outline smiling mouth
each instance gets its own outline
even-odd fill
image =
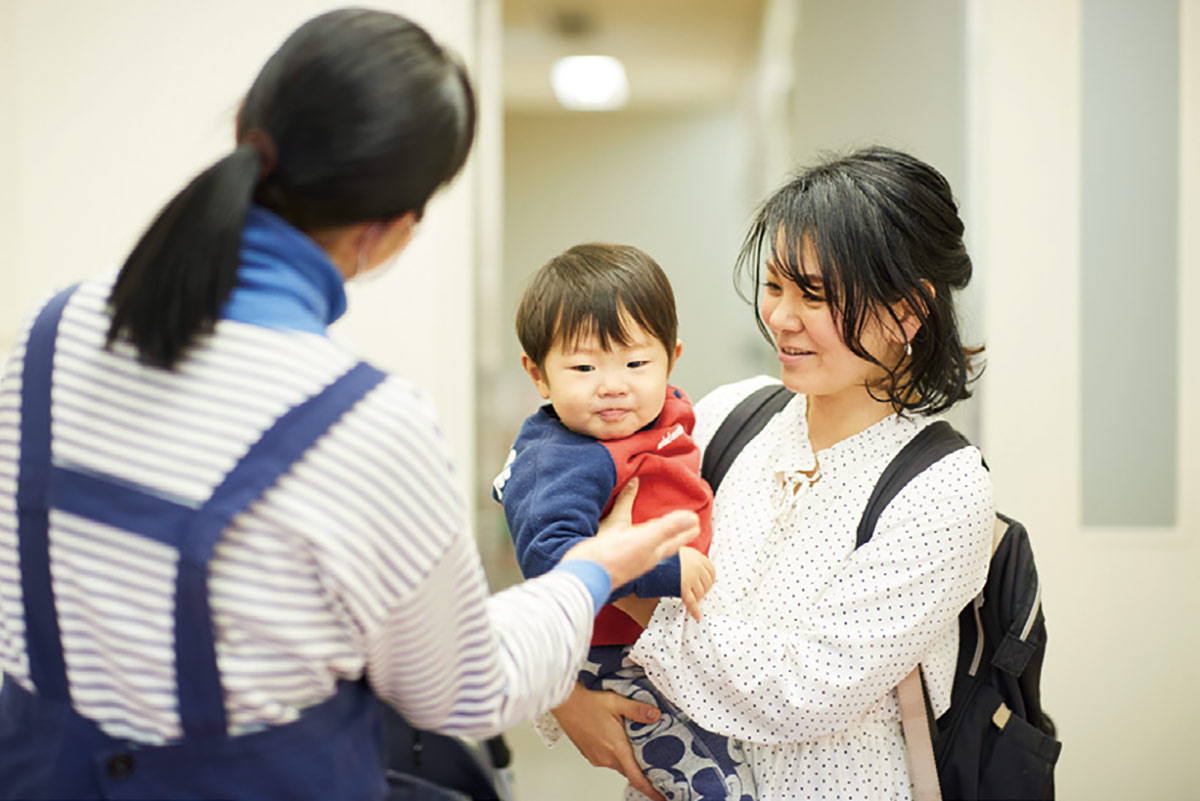
[[[781,347],[780,352],[789,356],[794,356],[813,355],[813,351],[796,348]]]

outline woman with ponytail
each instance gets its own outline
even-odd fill
[[[432,408],[409,382],[371,368],[325,334],[345,308],[344,281],[378,268],[405,248],[432,195],[460,171],[472,144],[476,112],[471,83],[459,62],[410,20],[383,12],[341,9],[300,26],[265,64],[238,113],[234,151],[199,175],[159,212],[116,277],[83,282],[54,296],[20,337],[0,383],[0,798],[101,798],[382,799],[388,796],[377,718],[379,697],[417,727],[468,736],[490,736],[563,700],[589,642],[593,614],[614,585],[624,584],[695,535],[698,523],[686,512],[632,527],[625,497],[600,536],[571,552],[554,572],[490,598]]]

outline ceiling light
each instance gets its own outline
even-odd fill
[[[564,57],[554,64],[551,71],[551,83],[559,103],[566,108],[576,110],[610,110],[620,108],[628,101],[629,90],[624,67],[620,61],[610,56],[589,55]]]

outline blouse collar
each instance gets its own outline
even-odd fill
[[[788,429],[794,434],[777,439],[773,455],[773,469],[778,474],[797,472],[811,472],[817,468],[817,460],[809,439],[806,410],[807,406],[807,397],[798,393],[780,412],[780,416],[788,418]]]
[[[327,326],[338,319],[347,309],[343,277],[323,250],[305,234],[266,208],[252,204],[247,213],[240,250],[236,285],[222,312],[222,318],[272,328],[295,330],[325,334]]]
[[[779,414],[788,416],[794,435],[781,438],[773,454],[773,469],[777,474],[810,473],[819,468],[822,473],[836,472],[846,464],[855,464],[862,451],[862,443],[870,441],[886,442],[898,448],[931,420],[917,415],[890,414],[865,429],[815,453],[810,441],[807,419],[807,396],[798,394]]]

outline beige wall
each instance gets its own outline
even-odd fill
[[[968,197],[971,187],[967,166],[968,75],[966,21],[968,5],[958,0],[910,0],[901,4],[879,0],[780,0],[794,9],[793,82],[791,97],[791,167],[808,164],[828,153],[843,153],[858,147],[879,144],[909,152],[933,165],[947,178],[960,205],[969,248],[976,230]],[[958,296],[957,304],[964,340],[973,345],[982,341],[979,270],[972,281]],[[954,407],[947,416],[969,436],[979,436],[978,398],[973,398]]]
[[[7,343],[27,309],[54,287],[118,266],[148,220],[188,179],[230,149],[236,103],[268,56],[305,19],[340,5],[322,0],[211,0],[201,3],[120,0],[98,3],[63,0],[8,0],[0,3],[0,91],[5,123],[0,126],[0,229],[5,246],[0,270],[0,339]],[[333,330],[377,364],[409,376],[433,395],[462,474],[464,494],[473,471],[473,242],[474,192],[475,157],[463,175],[431,204],[418,236],[392,271],[368,287],[350,287],[350,312]],[[474,58],[476,1],[395,0],[372,5],[410,14],[471,63]]]
[[[983,438],[1001,508],[1029,523],[1039,559],[1050,638],[1043,683],[1044,701],[1060,726],[1064,747],[1059,770],[1060,797],[1072,799],[1200,799],[1191,763],[1200,706],[1195,689],[1195,658],[1200,652],[1200,630],[1190,618],[1200,601],[1195,577],[1200,569],[1200,516],[1195,495],[1200,479],[1196,458],[1200,437],[1194,415],[1181,414],[1180,523],[1172,529],[1103,531],[1080,525],[1080,311],[1080,3],[1076,0],[979,0],[973,4],[975,67],[970,77],[975,100],[971,129],[972,170],[977,177],[977,222],[983,229],[973,253],[985,265],[984,310],[989,358],[983,406]],[[1198,208],[1200,133],[1197,104],[1200,93],[1200,16],[1195,0],[1183,0],[1183,76],[1181,321],[1181,410],[1200,409],[1200,335],[1191,311],[1200,303],[1196,220]],[[1127,393],[1136,414],[1138,387],[1120,383],[1120,365],[1113,365],[1113,392]],[[1112,336],[1137,336],[1113,319]],[[1139,470],[1137,464],[1115,464],[1113,470]]]
[[[510,369],[519,372],[515,356],[520,352],[512,330],[516,304],[527,278],[547,260],[573,244],[590,241],[610,241],[638,246],[658,261],[673,282],[685,350],[673,378],[696,398],[717,384],[743,376],[744,351],[758,346],[750,312],[732,292],[732,266],[754,202],[747,185],[747,137],[741,114],[733,108],[706,111],[612,114],[510,114],[506,116],[505,269],[503,323]]]
[[[796,19],[792,107],[794,155],[803,162],[816,151],[876,141],[912,150],[943,170],[958,192],[976,271],[973,291],[965,297],[969,328],[987,344],[987,371],[967,420],[990,462],[1000,508],[1028,523],[1039,558],[1050,637],[1043,684],[1045,706],[1059,724],[1065,745],[1058,773],[1060,797],[1069,799],[1200,798],[1189,766],[1193,722],[1200,710],[1190,676],[1200,648],[1200,628],[1187,621],[1200,598],[1194,577],[1200,568],[1200,425],[1185,411],[1200,408],[1200,326],[1191,312],[1200,302],[1200,119],[1200,3],[1182,0],[1180,327],[1180,511],[1174,528],[1106,530],[1082,527],[1080,418],[1081,0],[975,0],[962,4],[927,0],[902,5],[873,0],[778,0]],[[1138,387],[1122,385],[1120,365],[1114,363],[1112,391],[1127,394],[1136,415]],[[1112,337],[1136,337],[1138,332],[1112,320]],[[1163,469],[1159,465],[1115,464],[1113,470]]]
[[[795,95],[793,105],[794,159],[806,163],[823,150],[841,151],[870,144],[881,144],[906,150],[938,167],[956,190],[965,186],[965,5],[959,0],[907,0],[901,4],[875,0],[799,0],[795,55]]]
[[[732,104],[728,107],[660,112],[584,113],[508,113],[504,121],[503,265],[497,286],[481,298],[480,321],[488,327],[481,343],[485,379],[480,383],[479,468],[476,489],[481,544],[494,584],[506,584],[519,577],[509,560],[511,547],[500,510],[485,491],[503,462],[520,422],[542,402],[519,365],[520,349],[514,333],[515,308],[528,278],[550,258],[576,243],[606,241],[638,246],[659,262],[673,283],[684,350],[671,379],[696,399],[719,384],[775,367],[754,327],[750,310],[733,292],[732,267],[755,199],[749,184],[750,135],[743,110]]]
[[[22,294],[23,272],[19,269],[17,243],[19,197],[18,168],[20,161],[18,130],[16,119],[18,79],[17,67],[18,63],[17,53],[12,38],[17,26],[17,5],[13,3],[0,3],[0,109],[4,109],[3,121],[0,125],[0,241],[3,245],[3,256],[0,260],[0,352],[6,352],[22,315]]]

